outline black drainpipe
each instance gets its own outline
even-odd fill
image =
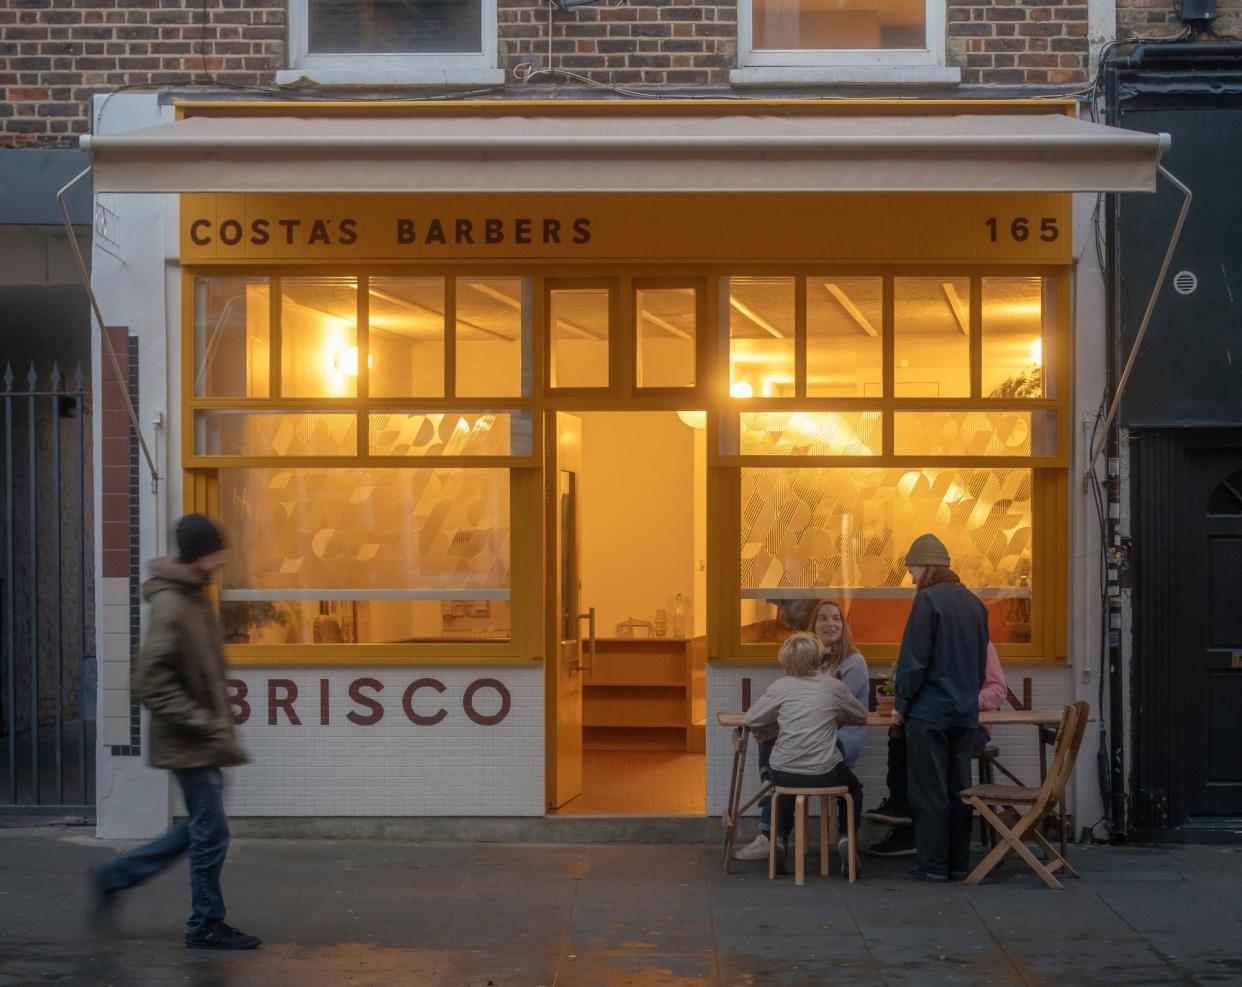
[[[1108,684],[1109,712],[1101,759],[1107,763],[1106,801],[1109,831],[1114,842],[1124,840],[1128,828],[1125,759],[1125,700],[1122,671],[1121,603],[1117,578],[1117,556],[1120,540],[1120,484],[1119,480],[1120,418],[1119,414],[1111,427],[1106,446],[1105,498],[1107,513],[1104,544],[1100,548],[1104,554],[1107,577],[1107,603],[1103,614]],[[1115,391],[1119,370],[1119,282],[1117,276],[1119,253],[1117,230],[1119,196],[1111,193],[1106,215],[1106,321],[1107,333],[1106,356],[1106,393],[1110,401]],[[1108,64],[1105,75],[1106,123],[1119,126],[1117,65],[1131,59],[1116,59]],[[1100,763],[1101,775],[1105,770],[1105,763]]]

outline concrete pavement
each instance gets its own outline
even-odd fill
[[[259,984],[338,985],[405,984],[482,987],[664,985],[973,984],[1117,984],[1242,983],[1242,847],[1074,848],[1070,857],[1084,878],[1055,893],[1012,861],[984,887],[918,885],[901,878],[910,860],[868,861],[858,884],[810,876],[802,889],[786,878],[768,882],[764,863],[746,863],[726,878],[714,847],[604,844],[560,846],[247,839],[235,841],[224,875],[230,922],[266,940],[255,953],[215,954],[184,950],[180,941],[189,893],[184,865],[176,867],[123,901],[116,935],[98,940],[86,932],[84,871],[120,847],[96,841],[84,827],[0,828],[0,984],[192,984],[207,987]]]

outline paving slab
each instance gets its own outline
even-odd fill
[[[920,884],[903,879],[909,860],[868,860],[857,884],[810,869],[805,886],[795,888],[791,876],[768,881],[764,862],[742,863],[725,876],[716,847],[679,844],[486,845],[368,840],[235,840],[223,877],[232,922],[266,940],[255,953],[220,955],[183,949],[182,926],[189,907],[187,867],[182,863],[122,899],[113,933],[96,938],[85,925],[86,869],[135,844],[99,842],[80,829],[48,826],[0,831],[0,987],[47,982],[134,987],[177,983],[211,987],[417,984],[421,987],[688,987],[797,987],[828,984],[1076,985],[1242,983],[1242,854],[1223,847],[1073,848],[1070,857],[1083,876],[1056,893],[1012,861],[982,886]]]

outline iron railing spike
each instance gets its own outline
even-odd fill
[[[59,390],[62,379],[58,364],[58,362],[54,360],[50,376],[51,389],[54,391]]]
[[[32,360],[27,376],[27,380],[30,390],[33,391],[37,388],[38,376],[34,362]]]
[[[14,383],[15,377],[11,366],[11,362],[6,362],[6,367],[3,379],[4,387],[5,391],[11,391]]]

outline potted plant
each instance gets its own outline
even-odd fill
[[[220,609],[220,616],[225,642],[232,644],[242,644],[249,643],[251,631],[270,625],[284,627],[289,624],[289,615],[276,603],[269,601],[239,601],[224,603]]]
[[[888,716],[892,714],[895,701],[895,682],[890,678],[886,678],[878,684],[876,691],[876,710],[880,715]]]

